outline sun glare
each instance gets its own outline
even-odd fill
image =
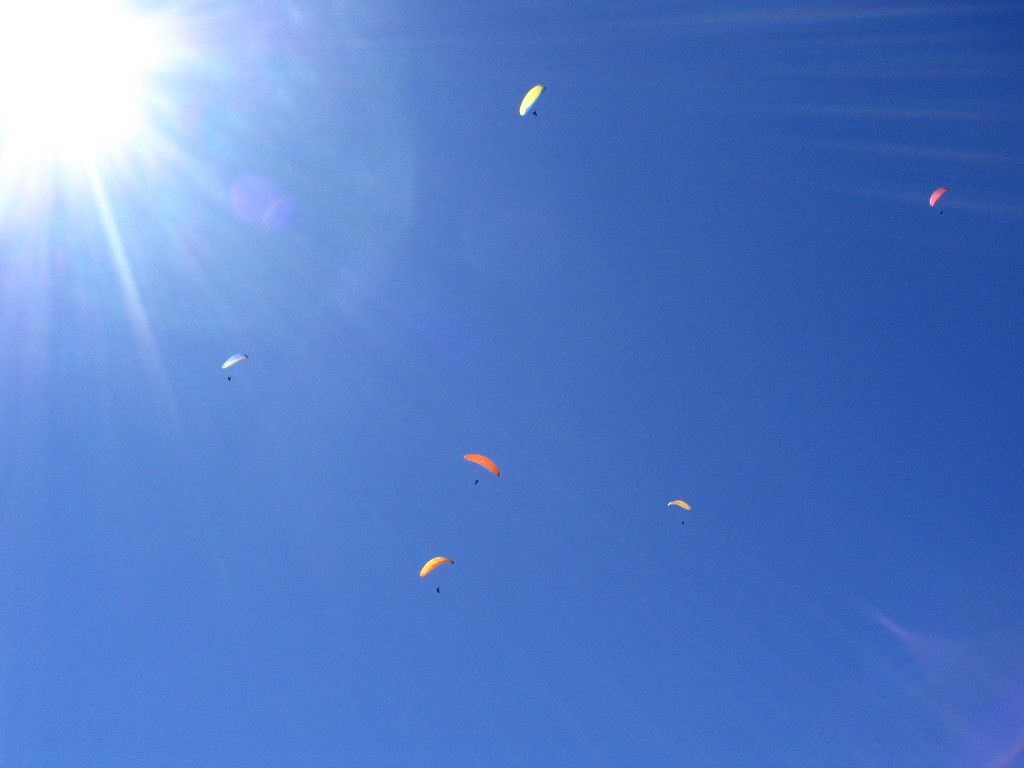
[[[38,163],[95,162],[101,154],[116,149],[132,138],[145,122],[147,79],[159,65],[160,40],[151,21],[117,0],[0,0],[0,140],[6,162],[27,167]]]

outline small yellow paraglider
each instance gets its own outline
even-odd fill
[[[519,112],[520,116],[525,116],[531,109],[541,94],[545,90],[545,86],[538,84],[531,88],[524,96],[520,105]],[[532,112],[536,117],[536,111]]]

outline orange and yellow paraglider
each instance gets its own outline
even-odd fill
[[[473,462],[483,467],[491,472],[496,476],[500,476],[500,470],[496,464],[488,457],[480,454],[467,454],[463,458],[468,461]]]
[[[669,502],[667,506],[678,506],[683,508],[687,510],[691,510],[691,506],[686,502],[682,500],[674,500]]]
[[[432,571],[440,565],[446,563],[453,564],[455,560],[445,557],[434,557],[426,562],[421,569],[419,573],[420,578],[427,576]]]

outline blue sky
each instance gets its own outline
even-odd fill
[[[52,194],[30,194],[3,180],[0,279],[0,762],[9,766],[495,766],[1024,767],[1024,504],[1024,260],[1024,10],[1018,3],[520,3],[206,2],[139,4],[176,19],[192,54],[153,83],[155,139],[102,160],[100,194],[73,168],[54,171]],[[545,83],[537,117],[516,115],[523,92]],[[503,469],[497,479],[461,458],[470,451],[490,455]],[[418,568],[436,554],[455,559],[421,581]],[[227,379],[219,364],[237,351],[251,355]],[[952,190],[933,210],[927,196],[939,185]]]

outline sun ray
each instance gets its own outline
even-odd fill
[[[172,403],[171,388],[161,361],[145,308],[140,296],[118,226],[107,196],[101,177],[94,165],[90,163],[86,167],[87,176],[102,228],[106,237],[113,263],[116,270],[132,325],[137,338],[146,371],[167,403]]]

